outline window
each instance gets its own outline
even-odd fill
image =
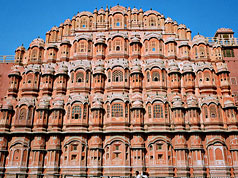
[[[148,106],[148,117],[151,118],[151,106]]]
[[[152,80],[155,81],[160,81],[160,76],[159,72],[153,72],[152,76]]]
[[[123,72],[119,70],[117,70],[113,72],[112,75],[112,81],[115,82],[122,82],[123,80]]]
[[[107,116],[109,119],[110,115],[110,107],[108,103],[107,108]]]
[[[200,57],[205,57],[205,51],[204,47],[201,46],[199,47]]]
[[[112,81],[111,80],[111,72],[109,70],[108,75],[108,82]]]
[[[116,145],[115,148],[115,150],[119,150],[119,145]]]
[[[81,21],[81,28],[86,28],[87,26],[87,22],[86,18],[83,18]]]
[[[224,57],[234,57],[234,53],[233,49],[227,49],[223,50]]]
[[[157,144],[156,147],[157,150],[161,150],[162,148],[162,144]]]
[[[205,81],[210,81],[210,74],[207,72],[205,72],[204,75]]]
[[[216,106],[215,105],[211,105],[210,108],[210,118],[216,118],[217,117],[217,113]]]
[[[72,109],[72,119],[80,119],[81,117],[81,107],[79,106],[74,106]]]
[[[78,72],[76,75],[76,82],[79,83],[84,82],[84,74],[82,72]]]
[[[87,105],[85,103],[83,113],[83,119],[86,119],[87,115]]]
[[[156,51],[156,42],[155,41],[151,41],[150,46],[151,44],[150,48],[152,48],[150,50],[154,52]]]
[[[156,21],[154,17],[151,17],[149,20],[149,26],[154,27],[152,26],[156,26]]]
[[[147,75],[147,82],[150,82],[150,74],[148,70]]]
[[[236,77],[231,77],[231,84],[233,85],[237,85]]]
[[[86,52],[86,42],[80,42],[79,47],[79,52],[83,53]]]
[[[120,18],[116,18],[115,21],[115,27],[121,27],[121,19]]]
[[[24,108],[23,107],[20,111],[19,119],[21,120],[26,119],[26,114],[27,110]]]
[[[77,151],[77,149],[78,145],[74,144],[76,145],[72,145],[72,151]]]
[[[77,156],[78,155],[73,154],[72,156],[71,154],[71,160],[76,160]]]
[[[112,107],[112,117],[123,117],[123,108],[122,104],[114,104]]]
[[[115,42],[115,49],[113,50],[117,51],[120,51],[121,49],[121,42],[122,41],[118,40],[116,41]]]
[[[163,118],[163,107],[161,105],[157,104],[155,106],[154,104],[153,110],[153,114],[154,118]]]
[[[208,111],[207,106],[204,106],[204,112],[205,118],[208,118]]]

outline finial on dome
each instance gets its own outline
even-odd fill
[[[149,9],[152,10],[152,8]]]
[[[37,37],[40,38],[40,36]]]
[[[23,46],[24,46],[23,42],[22,45]]]
[[[199,36],[199,31],[198,34]]]
[[[119,3],[116,5],[119,6]]]

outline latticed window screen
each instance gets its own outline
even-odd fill
[[[155,81],[160,81],[160,76],[159,72],[153,72],[152,76],[152,80]]]
[[[149,83],[150,79],[150,74],[148,70],[147,75],[147,80]]]
[[[26,117],[27,110],[24,108],[23,107],[20,111],[19,118],[21,120],[25,119]]]
[[[215,105],[211,105],[210,108],[210,118],[216,118],[217,116],[217,110]]]
[[[110,107],[108,103],[107,108],[107,116],[109,119],[110,115]]]
[[[112,117],[123,117],[123,108],[122,104],[114,104],[112,107]]]
[[[117,70],[112,73],[112,78],[113,82],[122,82],[123,80],[123,72],[119,70]]]
[[[149,26],[156,26],[156,22],[154,17],[151,17],[149,20]]]
[[[157,104],[155,106],[154,104],[153,110],[153,114],[154,118],[163,118],[163,107],[161,105]]]
[[[151,51],[155,52],[156,50],[156,43],[157,42],[154,41],[150,42],[150,51]]]
[[[205,118],[208,118],[208,111],[207,106],[204,106],[204,110]]]
[[[84,105],[83,115],[83,119],[86,119],[87,115],[87,107],[88,106]]]
[[[80,119],[81,117],[81,107],[79,106],[74,106],[72,109],[72,119]]]
[[[76,75],[76,82],[79,83],[84,82],[84,74],[82,72],[78,72]]]
[[[81,42],[79,45],[79,52],[86,52],[86,43],[85,42]]]
[[[151,118],[151,106],[148,106],[148,117]]]

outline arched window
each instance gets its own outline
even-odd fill
[[[150,51],[155,52],[156,50],[156,41],[151,41],[150,44]]]
[[[149,20],[149,26],[152,27],[156,26],[156,21],[154,17],[151,17]]]
[[[83,28],[87,28],[87,22],[86,18],[83,18],[81,21],[81,26],[79,27]]]
[[[123,108],[122,104],[113,104],[112,107],[112,117],[123,117]]]
[[[151,118],[151,106],[148,106],[148,117]]]
[[[37,49],[33,49],[32,52],[32,57],[31,55],[32,60],[36,60],[37,58]]]
[[[200,57],[204,57],[205,55],[205,51],[204,47],[201,46],[199,47]]]
[[[19,120],[23,120],[26,119],[26,114],[27,112],[26,108],[22,108],[20,109]]]
[[[77,41],[74,46],[74,51],[76,54],[77,50]]]
[[[76,75],[76,82],[79,83],[84,82],[84,74],[82,72],[78,72]]]
[[[73,106],[71,114],[72,115],[72,119],[81,119],[81,107],[79,106]]]
[[[83,41],[79,43],[79,52],[82,53],[86,52],[86,43],[87,42]]]
[[[110,107],[108,103],[107,105],[107,118],[111,117],[110,116]]]
[[[33,83],[33,74],[31,73],[32,74],[28,74],[27,77],[27,82],[28,84]]]
[[[154,118],[163,118],[163,109],[162,105],[158,104],[155,104],[153,108],[153,114]]]
[[[150,72],[148,70],[147,75],[147,82],[150,82]]]
[[[145,44],[145,50],[147,53],[148,49],[148,41],[146,41]]]
[[[206,104],[204,107],[204,114],[205,118],[208,118],[208,110]]]
[[[213,103],[210,107],[210,118],[216,118],[217,116],[217,110],[215,105]]]
[[[122,82],[123,80],[123,72],[119,70],[117,70],[113,72],[112,75],[112,81],[115,82]]]
[[[114,50],[117,51],[121,51],[122,47],[121,49],[121,41],[120,40],[116,40],[114,43]]]
[[[152,76],[152,80],[155,81],[160,81],[160,76],[159,72],[153,72]]]
[[[210,81],[210,73],[207,71],[205,71],[204,74],[205,81]]]
[[[108,75],[108,82],[111,82],[111,72],[109,70]]]
[[[121,19],[119,17],[115,19],[115,23],[114,26],[117,27],[121,27]]]

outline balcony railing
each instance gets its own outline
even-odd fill
[[[217,42],[223,46],[238,46],[238,38],[218,38],[212,37],[208,37],[206,38],[208,43],[212,44]]]
[[[14,62],[15,58],[14,60],[15,56],[13,55],[0,55],[0,63],[14,63]]]

